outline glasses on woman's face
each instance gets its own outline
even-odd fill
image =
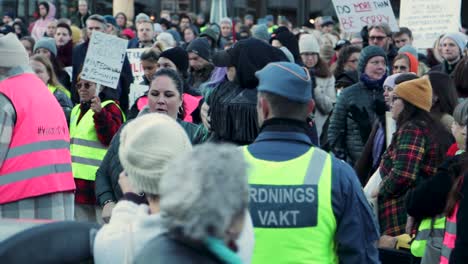
[[[394,95],[392,98],[392,102],[394,102],[399,99],[402,99],[399,97]]]
[[[82,88],[89,89],[92,85],[89,83],[78,83],[76,86],[76,87],[78,90]]]

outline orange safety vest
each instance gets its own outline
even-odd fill
[[[58,192],[71,191],[75,190],[75,186],[72,173],[71,162],[71,157],[69,149],[69,132],[66,119],[58,102],[41,80],[33,74],[26,73],[0,81],[0,92],[6,96],[12,103],[16,111],[16,121],[6,158],[0,169],[0,205],[24,199]]]

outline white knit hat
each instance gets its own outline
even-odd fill
[[[310,34],[304,34],[306,35],[302,35],[299,41],[299,50],[301,54],[304,53],[319,53],[320,51],[320,47],[317,40],[314,35]]]
[[[152,113],[141,116],[130,122],[124,127],[120,136],[119,156],[122,166],[129,178],[131,185],[139,192],[143,192],[155,195],[159,194],[159,182],[163,174],[167,171],[169,162],[178,156],[191,150],[192,148],[190,141],[184,129],[174,120],[167,115],[156,113]]]
[[[29,64],[29,60],[28,55],[24,47],[15,34],[10,33],[5,36],[0,37],[0,67],[4,67],[11,68],[19,66],[25,66]]]

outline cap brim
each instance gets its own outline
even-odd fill
[[[218,67],[229,67],[233,66],[233,65],[230,54],[227,51],[223,50],[215,53],[212,58],[213,64]]]

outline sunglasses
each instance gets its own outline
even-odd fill
[[[88,89],[92,86],[91,85],[90,83],[86,83],[82,84],[83,83],[78,83],[77,85],[76,83],[76,88],[79,89],[83,88]]]
[[[385,39],[387,37],[385,36],[371,36],[370,35],[369,40],[374,41],[374,40],[381,41]]]

